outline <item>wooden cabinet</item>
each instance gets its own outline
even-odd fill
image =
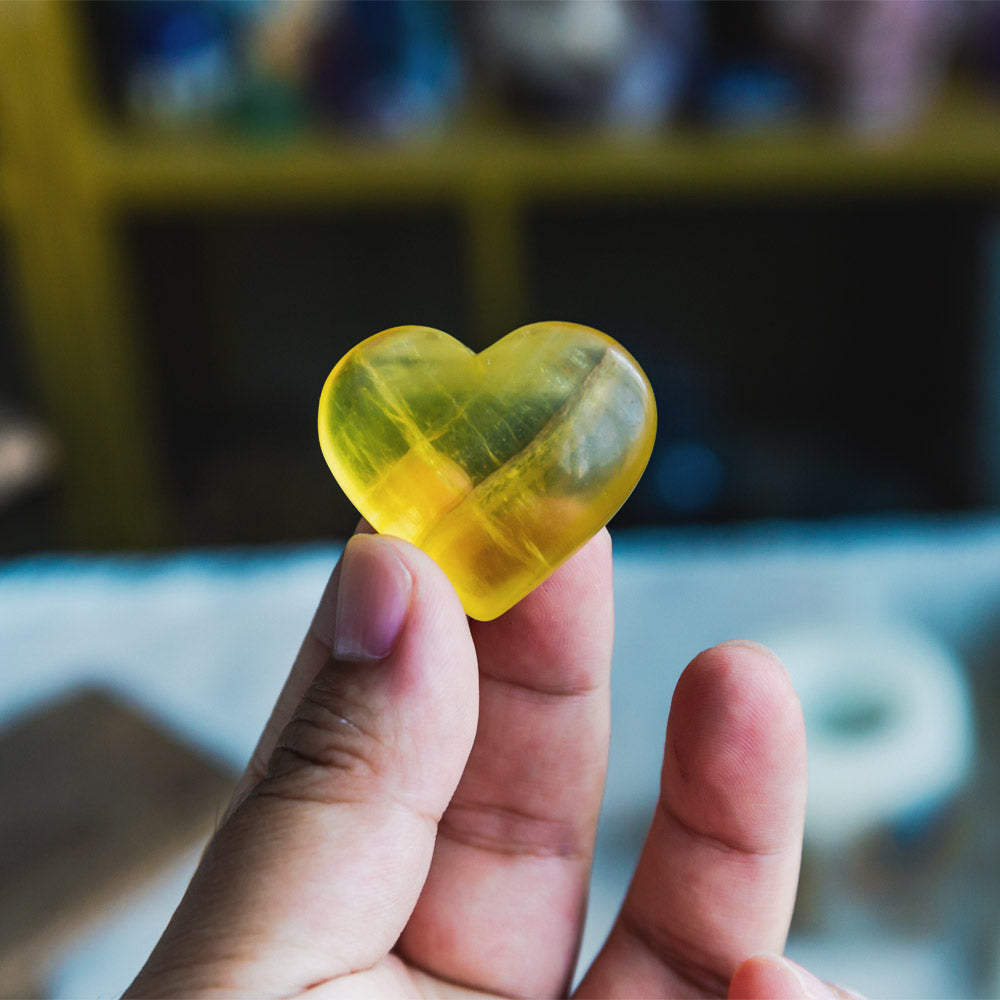
[[[121,218],[131,211],[249,211],[280,208],[332,211],[368,206],[448,204],[459,219],[475,346],[482,346],[530,317],[524,224],[526,205],[656,202],[698,204],[721,198],[776,200],[904,193],[915,195],[970,191],[991,198],[1000,184],[1000,112],[981,97],[957,95],[942,104],[914,134],[885,142],[867,142],[820,123],[759,135],[678,130],[628,142],[595,135],[538,135],[470,113],[443,137],[423,144],[392,146],[343,137],[306,135],[269,146],[223,137],[170,138],[132,132],[110,122],[99,106],[78,10],[58,0],[0,5],[0,211],[9,235],[28,351],[47,418],[65,448],[66,499],[71,541],[88,546],[149,545],[171,541],[171,510],[164,489],[163,457],[149,398],[152,373],[121,238]]]

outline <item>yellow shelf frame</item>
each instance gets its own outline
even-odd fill
[[[968,95],[954,95],[916,131],[883,142],[850,135],[831,125],[800,126],[766,134],[710,133],[687,128],[653,139],[541,135],[491,128],[489,123],[467,122],[437,140],[400,147],[339,137],[303,137],[277,145],[257,145],[243,139],[179,139],[117,131],[95,137],[91,169],[108,197],[131,205],[249,203],[260,201],[339,201],[485,197],[500,188],[515,200],[590,197],[707,196],[798,191],[821,194],[849,191],[872,192],[883,188],[925,190],[946,187],[996,188],[1000,182],[1000,105]]]
[[[128,285],[114,233],[114,217],[86,170],[93,138],[82,60],[70,5],[44,0],[0,4],[0,144],[8,190],[6,220],[9,229],[14,283],[21,293],[20,310],[26,336],[26,351],[51,428],[59,439],[63,453],[67,540],[86,546],[151,545],[167,537],[166,512],[145,384],[146,371],[128,297]]]
[[[111,126],[100,112],[78,16],[68,0],[0,2],[0,211],[10,231],[29,352],[50,422],[65,446],[70,538],[85,545],[149,545],[170,539],[169,519],[147,390],[149,373],[115,224],[123,212],[137,209],[379,203],[422,200],[456,203],[465,217],[470,280],[476,316],[475,342],[482,345],[526,320],[521,225],[524,207],[533,200],[660,198],[678,200],[740,195],[773,197],[902,191],[976,190],[991,194],[1000,189],[1000,108],[981,97],[953,95],[913,133],[876,143],[821,123],[754,135],[679,130],[650,139],[531,133],[474,113],[434,140],[400,146],[343,137],[314,135],[266,144],[233,138],[150,135]]]

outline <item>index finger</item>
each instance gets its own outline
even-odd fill
[[[610,535],[604,529],[544,583],[498,620],[471,623],[480,669],[479,729],[464,775],[440,824],[432,868],[416,908],[398,948],[405,959],[446,980],[507,997],[559,995],[569,987],[583,924],[595,835],[607,764],[613,615]]]

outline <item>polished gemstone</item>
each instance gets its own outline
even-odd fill
[[[433,557],[452,581],[469,615],[482,621],[497,617],[537,586],[612,517],[633,490],[651,454],[657,416],[650,384],[634,359],[610,337],[581,325],[545,321],[520,328],[478,354],[441,331],[419,326],[396,327],[363,341],[344,356],[329,375],[319,402],[319,436],[325,459],[348,498],[377,531],[409,540]]]

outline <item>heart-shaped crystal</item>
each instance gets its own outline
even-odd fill
[[[449,577],[470,616],[486,621],[503,613],[538,585],[609,520],[633,490],[649,458],[655,434],[656,414],[651,386],[637,363],[618,343],[596,330],[570,323],[544,322],[522,327],[478,354],[443,332],[422,326],[397,327],[378,334],[355,346],[330,372],[319,402],[319,436],[326,462],[349,499],[378,532],[405,538],[432,556]]]

